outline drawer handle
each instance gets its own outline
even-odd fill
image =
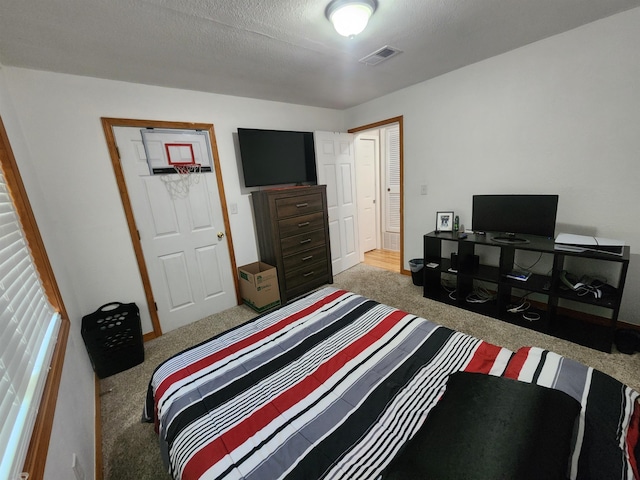
[[[314,273],[316,272],[313,271],[303,274],[303,277],[308,277],[314,275]]]
[[[296,207],[299,208],[303,208],[308,206],[308,203],[299,203],[301,204],[296,204]]]
[[[302,261],[307,261],[312,259],[313,257],[313,255],[309,255],[309,256],[302,258]]]
[[[309,225],[311,223],[307,221],[308,222],[302,222],[298,224],[298,227],[304,227]]]
[[[313,240],[310,238],[303,240],[298,243],[303,244],[311,242]]]

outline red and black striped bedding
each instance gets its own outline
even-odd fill
[[[329,287],[217,336],[160,364],[150,382],[144,418],[155,422],[166,466],[175,479],[376,479],[404,444],[415,434],[444,391],[448,375],[459,370],[506,376],[563,390],[581,402],[583,407],[571,465],[571,478],[637,478],[637,468],[632,454],[638,438],[638,394],[610,377],[547,351],[525,348],[515,353],[349,292]],[[592,467],[607,474],[591,476]]]

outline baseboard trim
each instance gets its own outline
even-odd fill
[[[617,329],[622,329],[620,328],[629,329],[640,331],[640,325],[636,324],[632,324],[620,321],[618,321],[617,324]]]
[[[143,342],[146,342],[153,339],[157,338],[157,336],[155,332],[150,332],[143,335]]]

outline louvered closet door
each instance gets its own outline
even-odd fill
[[[385,173],[385,200],[383,220],[384,222],[383,227],[385,234],[397,234],[395,235],[385,235],[385,237],[397,237],[400,231],[400,146],[399,127],[396,125],[385,129],[385,148],[386,152]],[[385,249],[391,246],[385,245]],[[396,250],[400,248],[389,248]]]

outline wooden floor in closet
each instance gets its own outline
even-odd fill
[[[376,249],[365,253],[365,257],[364,262],[365,264],[381,268],[395,272],[400,272],[400,251],[395,251]]]

